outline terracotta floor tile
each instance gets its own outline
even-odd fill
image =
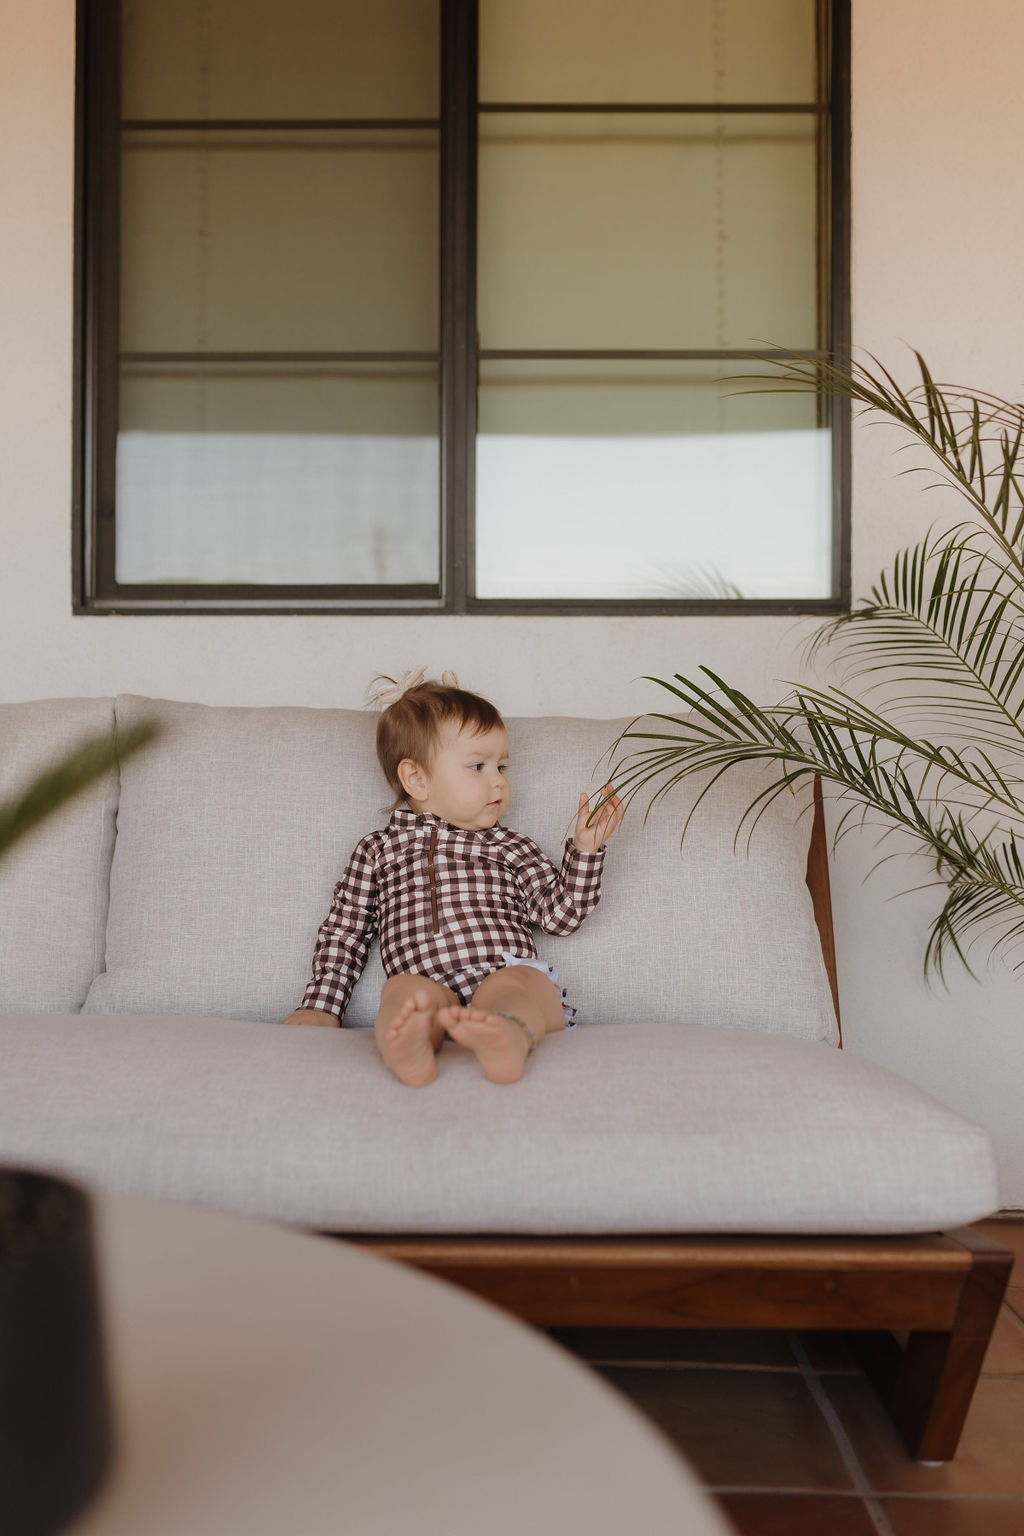
[[[1024,1285],[1008,1287],[1006,1294],[1006,1303],[1018,1317],[1024,1320]]]
[[[845,1341],[844,1335],[839,1331],[815,1330],[797,1332],[796,1337],[806,1356],[811,1369],[816,1372],[835,1371],[858,1371],[860,1367]]]
[[[663,1329],[570,1329],[548,1329],[548,1336],[579,1357],[589,1361],[644,1363],[677,1362],[710,1365],[745,1365],[796,1369],[796,1359],[783,1332],[727,1331]]]
[[[990,1219],[972,1224],[975,1228],[1010,1250],[1015,1254],[1015,1265],[1010,1284],[1016,1282],[1024,1285],[1024,1220],[1000,1219]]]
[[[705,1482],[719,1489],[766,1488],[848,1490],[854,1486],[825,1420],[802,1379],[794,1373],[775,1371],[732,1371],[697,1368],[674,1371],[612,1366],[599,1368],[603,1376],[655,1422],[670,1439],[682,1449]]]
[[[895,1536],[1020,1536],[1024,1529],[1024,1502],[983,1499],[931,1500],[911,1499],[884,1499],[881,1503]]]
[[[860,1499],[855,1497],[808,1495],[728,1493],[717,1495],[718,1501],[740,1536],[836,1536],[877,1536],[877,1528]]]
[[[983,1365],[983,1373],[988,1374],[1024,1374],[1024,1321],[1016,1315],[1005,1305],[1001,1310]]]
[[[865,1379],[837,1374],[822,1376],[822,1385],[834,1405],[872,1488],[879,1493],[911,1493],[984,1495],[1024,1497],[1024,1376],[983,1376],[978,1384],[955,1459],[937,1468],[924,1467],[912,1459]]]

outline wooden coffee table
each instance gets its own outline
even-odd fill
[[[97,1499],[73,1527],[73,1536],[338,1536],[521,1536],[524,1531],[601,1536],[634,1529],[651,1536],[726,1536],[729,1527],[673,1448],[604,1382],[532,1330],[453,1287],[343,1243],[193,1207],[121,1197],[101,1197],[96,1214],[118,1442],[113,1474]]]

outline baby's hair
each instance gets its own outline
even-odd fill
[[[424,679],[422,670],[397,683],[390,677],[380,676],[373,681],[386,685],[371,696],[376,703],[384,704],[378,719],[376,737],[377,756],[387,781],[395,796],[391,810],[407,803],[407,795],[398,776],[398,766],[406,758],[428,768],[438,747],[442,725],[450,720],[478,735],[505,726],[502,717],[494,705],[482,697],[461,688],[454,674],[446,671],[440,680]]]

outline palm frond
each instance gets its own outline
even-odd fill
[[[54,811],[71,800],[108,771],[115,762],[120,762],[136,752],[157,735],[157,724],[147,721],[128,731],[119,733],[116,741],[106,733],[87,740],[53,769],[39,775],[28,789],[0,804],[0,856]]]
[[[1024,442],[1024,407],[958,386],[937,384],[920,352],[913,352],[922,383],[905,391],[877,359],[868,354],[873,367],[854,359],[845,360],[807,359],[780,347],[777,374],[734,376],[733,382],[773,386],[780,376],[798,388],[845,399],[863,411],[880,415],[905,429],[930,454],[930,462],[938,469],[941,483],[954,488],[967,499],[982,528],[1001,547],[1020,578],[1024,578],[1024,552],[1019,543],[1024,524],[1024,498],[1018,464]]]
[[[627,805],[644,789],[656,783],[644,816],[681,781],[698,772],[705,778],[681,828],[681,840],[706,797],[726,772],[743,764],[758,763],[776,771],[752,797],[736,830],[736,842],[776,797],[817,776],[834,797],[839,815],[831,837],[834,848],[855,824],[863,828],[872,818],[888,831],[900,827],[929,858],[940,879],[954,892],[976,892],[944,907],[926,949],[925,964],[942,977],[951,949],[969,969],[964,936],[975,927],[984,927],[1020,897],[1019,917],[1024,925],[1024,878],[1017,885],[1008,875],[1018,847],[1011,831],[1000,857],[991,851],[987,835],[970,830],[978,814],[995,812],[1024,826],[1024,804],[999,768],[978,751],[969,755],[940,744],[904,736],[875,712],[851,699],[806,686],[777,705],[762,707],[707,668],[701,669],[716,690],[677,674],[667,688],[693,711],[682,716],[639,716],[615,743],[621,751],[609,774]],[[1005,947],[1012,937],[1008,926],[997,942]],[[648,720],[674,729],[649,729]]]
[[[732,382],[845,399],[869,420],[893,422],[926,457],[902,473],[927,473],[927,486],[958,492],[961,509],[918,543],[900,551],[863,601],[817,627],[805,650],[808,665],[828,660],[830,684],[794,683],[777,703],[762,707],[704,666],[697,677],[650,678],[668,691],[679,713],[640,717],[618,739],[612,776],[627,802],[651,787],[650,808],[692,773],[704,777],[683,829],[724,773],[743,764],[760,763],[765,773],[737,827],[752,826],[776,797],[818,775],[833,801],[832,848],[857,829],[905,833],[948,894],[928,939],[924,967],[941,975],[952,955],[968,965],[968,951],[982,934],[1003,957],[1024,951],[1024,867],[1018,840],[1024,833],[1024,407],[984,392],[937,382],[921,354],[914,352],[918,382],[905,389],[878,360],[810,359],[775,347],[770,358],[775,371]]]
[[[618,740],[658,740],[665,744],[639,761],[635,753],[621,758],[613,766],[615,782],[632,794],[651,778],[654,763],[686,762],[690,771],[715,764],[726,755],[737,761],[814,761],[818,770],[853,790],[862,774],[884,774],[884,791],[888,797],[893,782],[907,783],[915,800],[960,800],[976,810],[993,810],[1024,823],[1024,796],[1016,788],[1022,781],[1000,768],[976,741],[962,751],[947,743],[910,735],[899,724],[845,692],[802,685],[775,705],[760,707],[707,668],[700,669],[715,686],[715,693],[692,679],[676,678],[676,684],[665,684],[688,707],[688,717],[651,716],[677,727],[672,733],[635,730],[636,722]],[[881,794],[883,778],[873,784]]]
[[[895,677],[904,687],[908,677],[915,685],[911,692],[899,695],[901,709],[913,708],[935,719],[944,713],[950,730],[1018,754],[1024,747],[1024,603],[1021,592],[1006,585],[1006,568],[968,549],[966,540],[953,540],[935,549],[926,540],[912,551],[906,551],[873,588],[870,600],[821,626],[807,647],[808,660],[818,659],[827,646],[836,654],[834,664],[848,683],[865,678],[867,691],[890,690]]]
[[[972,946],[982,938],[988,939],[990,958],[999,955],[1006,959],[1024,937],[1024,872],[1019,845],[1012,835],[996,847],[988,839],[973,841],[964,827],[953,823],[949,842],[957,857],[948,886],[948,897],[932,925],[924,958],[925,971],[932,969],[945,981],[945,963],[952,953],[973,976],[968,956]],[[1014,962],[1014,970],[1024,967],[1023,958]]]
[[[660,786],[649,803],[647,812],[681,778],[694,773],[712,774],[746,762],[777,766],[780,772],[763,793],[773,795],[816,775],[843,795],[852,795],[932,844],[934,816],[948,804],[948,797],[924,796],[929,774],[953,781],[970,792],[967,803],[982,807],[998,803],[1024,824],[1024,804],[1017,803],[999,773],[983,762],[973,762],[949,748],[918,742],[884,728],[886,723],[872,711],[814,689],[798,692],[778,705],[762,708],[707,668],[701,668],[716,690],[679,676],[667,687],[688,704],[689,714],[670,718],[676,729],[670,732],[636,728],[644,721],[633,721],[615,745],[622,749],[609,774],[627,804],[655,780]],[[624,744],[636,741],[658,743],[633,752]],[[745,813],[744,822],[760,804],[760,794]],[[709,784],[702,789],[697,806],[708,792]]]

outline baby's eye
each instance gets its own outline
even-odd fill
[[[507,773],[510,765],[506,764],[499,764],[499,772],[503,773]]]

